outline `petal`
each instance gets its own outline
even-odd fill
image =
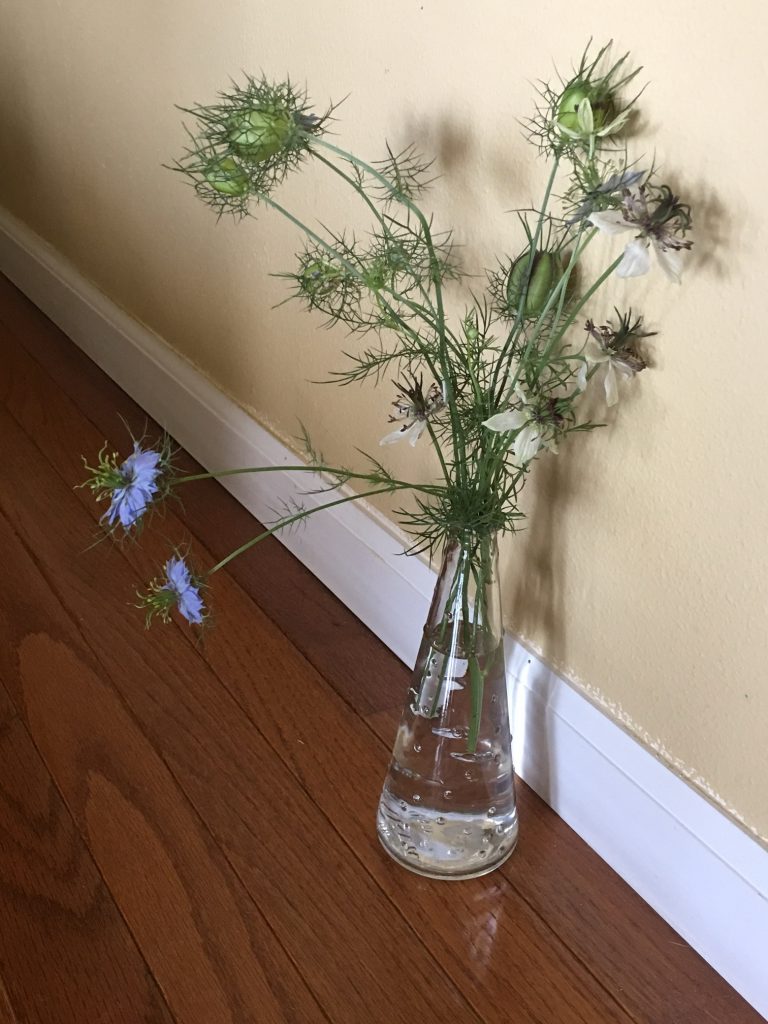
[[[654,243],[654,248],[661,268],[667,277],[675,283],[680,284],[682,272],[682,259],[678,251],[672,249],[664,248],[660,243]]]
[[[202,624],[204,616],[204,605],[199,593],[196,588],[190,585],[183,593],[179,594],[177,605],[180,614],[192,624]]]
[[[596,134],[600,137],[606,137],[620,130],[625,124],[629,116],[630,111],[627,109],[621,113],[608,124],[601,129]]]
[[[591,103],[588,98],[584,98],[578,106],[577,120],[582,134],[587,136],[594,134],[594,117]]]
[[[587,219],[591,223],[603,233],[611,235],[619,234],[628,231],[637,231],[637,226],[629,223],[625,220],[621,211],[617,210],[609,210],[607,211],[591,213]]]
[[[604,383],[607,407],[611,407],[617,404],[618,400],[618,391],[616,371],[610,362],[606,369]]]
[[[408,424],[407,423],[383,437],[379,442],[380,446],[396,443],[408,437],[408,432],[414,424]]]
[[[180,592],[187,588],[190,584],[190,576],[189,571],[183,559],[178,556],[174,556],[168,560],[165,567],[167,580],[171,588]]]
[[[405,432],[404,436],[407,438],[412,448],[414,447],[426,429],[427,425],[426,419],[419,419],[414,422]]]
[[[583,353],[584,357],[590,365],[596,365],[604,362],[610,359],[610,355],[602,348],[595,338],[590,336],[586,341]]]
[[[525,416],[520,410],[507,410],[506,412],[498,413],[490,417],[488,420],[484,421],[482,425],[495,432],[508,432],[517,430],[527,421]]]
[[[626,245],[622,260],[617,269],[617,276],[623,278],[642,276],[649,271],[651,262],[648,242],[642,239],[635,239]]]
[[[534,458],[542,444],[542,437],[540,427],[534,423],[530,423],[522,429],[515,440],[512,449],[516,457],[520,463],[522,465]]]

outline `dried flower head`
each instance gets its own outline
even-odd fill
[[[407,440],[413,447],[427,428],[428,421],[438,413],[445,405],[442,389],[437,383],[432,383],[425,397],[423,390],[423,377],[414,378],[409,385],[395,381],[395,386],[402,394],[392,403],[396,411],[396,415],[390,415],[389,423],[403,421],[403,425],[381,439],[380,444],[385,445]]]

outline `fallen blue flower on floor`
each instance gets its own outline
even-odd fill
[[[204,605],[199,591],[199,587],[193,580],[189,569],[185,563],[184,559],[179,556],[173,556],[166,564],[165,568],[167,581],[160,589],[173,595],[180,614],[191,623],[196,624],[202,623],[204,615]]]
[[[103,518],[112,528],[118,521],[126,531],[137,524],[158,491],[157,479],[161,471],[162,455],[154,450],[143,450],[138,442],[134,442],[134,451],[117,469],[118,477],[124,482],[113,487],[110,506]]]
[[[149,584],[147,593],[138,595],[140,599],[140,607],[146,608],[146,623],[148,628],[156,614],[164,622],[169,622],[174,608],[190,623],[196,625],[202,624],[206,617],[206,610],[200,591],[204,584],[202,579],[192,573],[182,556],[175,554],[165,563],[165,576],[154,580]]]

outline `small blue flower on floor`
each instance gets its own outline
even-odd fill
[[[161,454],[153,450],[143,450],[138,443],[134,441],[134,451],[121,465],[118,470],[119,477],[125,482],[113,488],[110,507],[103,517],[111,528],[118,522],[127,530],[137,524],[158,490],[157,478],[161,471]]]
[[[192,624],[199,624],[203,622],[204,614],[204,605],[200,594],[198,585],[192,579],[190,571],[182,557],[175,555],[168,560],[165,566],[165,570],[167,582],[160,587],[160,591],[169,592],[174,595],[176,605],[180,614]]]

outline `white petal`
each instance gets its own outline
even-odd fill
[[[654,243],[654,248],[661,268],[667,277],[677,284],[681,284],[682,266],[682,260],[679,252],[672,249],[666,249],[658,243]]]
[[[588,367],[589,369],[588,362],[584,361],[579,363],[576,380],[577,382],[577,390],[580,392],[584,392],[588,383],[587,379]]]
[[[412,424],[406,431],[405,434],[408,438],[411,447],[414,447],[427,428],[427,419],[419,419]]]
[[[515,393],[520,402],[525,406],[528,402],[528,398],[523,389],[520,383],[516,383],[514,389]]]
[[[507,432],[519,429],[527,421],[525,416],[520,410],[509,410],[493,415],[487,420],[482,425],[495,432]]]
[[[513,452],[521,465],[525,464],[536,456],[542,443],[542,437],[539,425],[534,423],[529,423],[518,434],[512,447]]]
[[[642,276],[649,271],[651,263],[648,243],[642,239],[634,239],[626,246],[622,260],[617,269],[617,276],[623,278]]]
[[[594,117],[591,103],[588,98],[584,98],[578,107],[578,114],[577,116],[579,127],[583,135],[591,135],[594,131]]]
[[[415,420],[409,424],[405,424],[384,437],[379,442],[381,446],[392,444],[404,440],[409,440],[413,446],[418,439],[426,426],[426,421],[422,420]],[[417,433],[413,428],[420,428]]]
[[[606,403],[609,408],[618,403],[618,390],[616,373],[613,365],[610,362],[606,368],[604,384],[606,399]]]
[[[610,355],[602,348],[595,338],[590,336],[587,340],[584,349],[583,354],[589,365],[596,365],[602,363],[610,359]]]
[[[604,233],[611,235],[619,234],[630,230],[637,231],[637,226],[629,223],[625,220],[621,211],[617,210],[611,210],[600,212],[594,212],[589,215],[587,220]]]
[[[623,127],[627,120],[630,112],[629,110],[625,110],[612,121],[601,129],[596,134],[600,137],[606,137],[618,131]]]

